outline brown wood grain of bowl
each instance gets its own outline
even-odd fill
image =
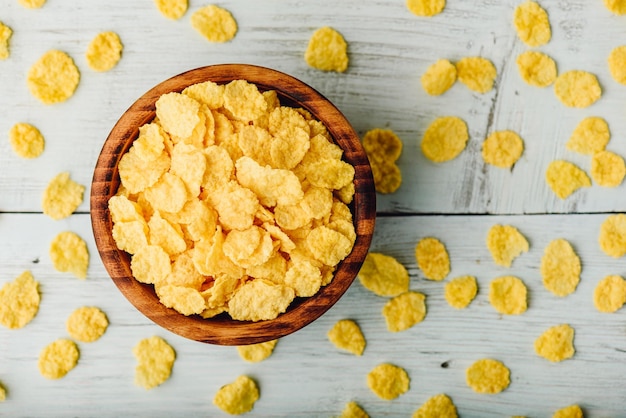
[[[263,67],[243,64],[221,64],[194,69],[173,77],[159,84],[140,97],[121,117],[112,129],[103,146],[95,167],[91,188],[90,205],[92,227],[97,247],[105,268],[120,291],[138,310],[154,322],[174,333],[199,342],[223,345],[242,345],[262,342],[282,337],[298,330],[317,319],[335,304],[353,282],[369,249],[374,229],[376,209],[374,187],[370,165],[356,133],[342,113],[327,99],[308,85],[284,73]],[[344,150],[344,160],[355,167],[355,197],[351,205],[357,237],[353,250],[338,266],[333,281],[310,298],[296,298],[285,313],[272,320],[255,322],[235,321],[225,314],[205,320],[197,315],[185,316],[161,304],[152,285],[142,284],[134,279],[131,272],[129,254],[118,249],[112,237],[112,222],[108,209],[108,201],[117,191],[120,181],[117,167],[120,159],[138,136],[140,126],[153,120],[155,116],[155,103],[160,96],[169,92],[179,92],[190,85],[206,81],[225,84],[238,78],[256,84],[260,91],[276,90],[282,105],[305,108],[317,119],[324,123],[333,139]]]

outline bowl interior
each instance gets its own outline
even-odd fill
[[[286,74],[267,68],[241,64],[225,64],[198,68],[173,77],[159,84],[140,97],[122,116],[113,128],[105,142],[96,164],[91,189],[91,219],[96,245],[105,267],[114,282],[127,299],[141,312],[157,324],[181,336],[201,342],[224,345],[241,345],[263,342],[287,335],[314,321],[331,307],[343,294],[353,282],[368,251],[374,229],[375,217],[375,193],[370,166],[356,133],[347,120],[333,104],[308,85]],[[108,209],[108,199],[117,192],[120,181],[117,165],[120,159],[138,136],[140,126],[155,118],[155,103],[161,95],[170,92],[179,92],[190,85],[206,81],[224,84],[237,79],[242,79],[257,85],[260,91],[276,90],[282,105],[305,108],[317,119],[324,123],[333,139],[344,150],[344,160],[355,167],[355,195],[351,205],[357,237],[353,250],[337,267],[334,280],[312,297],[295,299],[287,311],[273,320],[256,322],[234,321],[224,314],[210,319],[204,319],[196,315],[187,317],[161,304],[152,285],[142,284],[133,278],[130,268],[130,258],[127,253],[118,249],[112,237],[112,222]]]

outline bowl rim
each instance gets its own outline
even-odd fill
[[[153,87],[137,99],[122,115],[107,136],[97,160],[92,180],[90,199],[90,214],[95,243],[105,268],[120,291],[137,309],[156,324],[174,333],[192,340],[219,345],[242,345],[263,342],[289,335],[316,320],[332,307],[347,290],[355,279],[369,249],[373,235],[376,213],[376,197],[370,165],[357,134],[347,119],[334,104],[311,86],[292,76],[270,68],[247,64],[216,64],[196,68],[171,77]],[[108,199],[116,193],[120,182],[116,165],[137,137],[140,126],[154,119],[156,101],[162,94],[181,91],[187,86],[206,81],[224,84],[241,78],[255,84],[260,91],[275,90],[282,104],[301,107],[323,122],[332,138],[344,150],[343,159],[355,167],[355,194],[351,208],[357,236],[352,252],[337,266],[332,282],[322,288],[311,298],[298,298],[286,311],[273,320],[253,322],[214,318],[204,319],[197,315],[185,316],[160,303],[152,285],[143,284],[134,279],[130,270],[130,255],[118,249],[112,237],[112,222],[108,208]]]

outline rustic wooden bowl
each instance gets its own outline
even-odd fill
[[[224,345],[242,345],[262,342],[282,337],[300,329],[318,318],[336,303],[353,282],[368,251],[375,225],[375,193],[370,165],[356,133],[341,112],[327,99],[308,85],[284,73],[257,66],[238,64],[225,64],[198,68],[173,77],[157,85],[142,96],[123,114],[110,133],[104,144],[96,164],[91,187],[91,219],[96,244],[104,265],[114,282],[127,299],[141,312],[157,324],[181,336],[201,342]],[[316,118],[324,123],[335,142],[344,150],[344,160],[355,167],[355,197],[351,205],[357,236],[353,251],[337,268],[334,280],[312,297],[295,299],[288,310],[273,320],[254,322],[236,321],[224,314],[210,319],[204,319],[196,315],[187,317],[161,304],[152,286],[140,283],[133,278],[130,267],[130,258],[127,253],[118,249],[112,237],[112,222],[108,209],[108,199],[117,192],[120,182],[118,167],[119,160],[138,136],[138,128],[155,117],[155,103],[162,94],[181,91],[189,85],[209,80],[222,85],[236,79],[243,79],[256,84],[261,91],[276,90],[282,104],[306,109]]]

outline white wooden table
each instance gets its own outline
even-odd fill
[[[328,417],[338,415],[349,400],[356,400],[372,416],[409,416],[430,396],[444,392],[454,400],[461,417],[550,416],[557,409],[577,402],[588,417],[626,417],[626,311],[603,315],[593,307],[592,294],[597,282],[608,274],[626,275],[626,262],[606,256],[597,245],[598,228],[608,214],[626,209],[625,184],[611,190],[594,185],[560,201],[543,182],[546,166],[554,159],[566,159],[589,171],[591,158],[566,151],[565,144],[577,123],[585,116],[603,116],[613,132],[608,149],[626,157],[626,87],[613,82],[605,62],[611,49],[626,42],[626,17],[611,16],[600,0],[542,0],[552,23],[553,39],[540,50],[554,57],[560,71],[579,69],[595,72],[604,90],[601,100],[587,109],[569,109],[557,101],[551,88],[528,87],[518,75],[514,58],[526,49],[511,27],[515,0],[449,0],[444,13],[428,20],[412,15],[401,0],[320,0],[312,2],[297,0],[220,1],[219,5],[232,11],[240,26],[235,40],[225,44],[209,44],[190,27],[189,15],[206,3],[190,0],[190,12],[177,22],[161,17],[151,1],[122,0],[65,2],[51,0],[40,10],[26,10],[14,0],[0,0],[0,20],[12,28],[11,57],[0,65],[0,284],[29,269],[41,284],[42,303],[37,317],[22,330],[0,329],[0,381],[8,390],[8,400],[0,406],[0,416],[225,416],[211,402],[217,389],[244,373],[258,381],[262,395],[249,417]],[[134,99],[165,78],[199,66],[232,62],[252,63],[278,69],[302,79],[331,99],[346,115],[360,134],[378,126],[392,128],[405,143],[399,163],[404,180],[397,193],[378,197],[378,217],[372,250],[393,255],[409,269],[412,289],[427,294],[428,313],[424,322],[403,333],[389,333],[380,312],[386,300],[367,291],[357,281],[331,310],[312,325],[281,340],[269,360],[254,364],[243,362],[233,347],[212,346],[186,340],[155,326],[131,306],[112,283],[100,261],[91,232],[88,196],[72,217],[56,222],[41,213],[40,198],[49,180],[60,171],[70,171],[73,179],[88,187],[98,153],[113,124]],[[98,342],[80,345],[80,364],[62,380],[50,381],[38,374],[37,361],[40,350],[55,339],[67,336],[64,321],[77,306],[96,305],[107,313],[111,326]],[[480,96],[458,83],[442,97],[428,97],[421,88],[419,77],[437,58],[455,60],[476,54],[492,60],[498,71],[495,90]],[[424,236],[436,236],[447,245],[453,266],[449,277],[476,275],[480,293],[467,310],[450,309],[443,297],[443,283],[424,280],[413,255],[414,244]],[[64,104],[45,106],[30,95],[25,80],[27,69],[47,50],[55,48],[69,52],[82,72],[77,94]],[[583,273],[575,294],[559,299],[544,289],[538,269],[544,246],[559,236],[570,241],[582,259]],[[471,136],[466,150],[454,161],[436,165],[423,158],[418,146],[422,133],[434,117],[455,114],[467,122]],[[143,337],[162,335],[176,350],[177,358],[170,381],[150,391],[135,386],[132,347]],[[346,74],[324,73],[308,67],[302,58],[312,31],[327,24],[340,31],[349,43],[350,66]],[[54,270],[48,255],[49,241],[63,230],[74,231],[87,240],[92,260],[85,282]],[[490,305],[486,294],[490,280],[505,273],[521,277],[529,288],[529,310],[522,315],[502,317]],[[508,269],[495,266],[485,245],[486,232],[495,222],[518,226],[532,247]],[[480,153],[481,141],[494,130],[516,130],[526,142],[524,155],[511,171],[484,165]],[[499,395],[477,395],[465,384],[465,370],[475,359],[495,357],[511,368],[511,386]],[[366,373],[383,361],[404,367],[412,378],[409,392],[390,402],[379,399],[366,387]],[[544,329],[565,322],[576,330],[574,358],[554,365],[534,354],[533,343]],[[120,65],[107,73],[95,73],[87,67],[83,54],[94,35],[105,30],[117,31],[125,46]],[[21,121],[36,125],[46,138],[46,151],[36,160],[22,160],[12,153],[8,139],[9,127]],[[368,339],[362,358],[340,352],[327,341],[326,333],[336,320],[355,318]]]

